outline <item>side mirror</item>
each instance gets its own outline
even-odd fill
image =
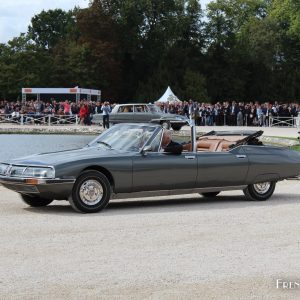
[[[151,145],[148,145],[144,147],[142,151],[143,156],[144,155],[148,152],[152,152],[153,150]]]

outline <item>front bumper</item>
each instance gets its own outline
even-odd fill
[[[51,179],[29,178],[14,177],[4,176],[0,176],[0,184],[9,189],[16,192],[23,194],[39,194],[41,197],[55,199],[63,199],[67,198],[71,194],[75,179]]]

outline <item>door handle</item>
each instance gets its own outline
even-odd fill
[[[185,156],[185,158],[189,160],[195,159],[195,156],[189,155]]]
[[[237,158],[243,159],[247,157],[246,155],[236,155]]]

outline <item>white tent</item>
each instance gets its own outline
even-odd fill
[[[168,86],[167,90],[166,91],[162,97],[158,100],[157,99],[156,103],[165,103],[170,102],[168,103],[177,102],[181,102],[177,97],[172,91],[170,87]]]

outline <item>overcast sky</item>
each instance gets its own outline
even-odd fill
[[[84,8],[88,6],[89,0],[0,0],[0,43],[5,43],[9,40],[20,35],[21,32],[26,32],[29,24],[32,17],[37,14],[43,10],[47,10],[51,9],[60,8],[64,10],[68,10],[74,8],[75,5]],[[211,0],[201,0],[201,4],[205,4]]]

